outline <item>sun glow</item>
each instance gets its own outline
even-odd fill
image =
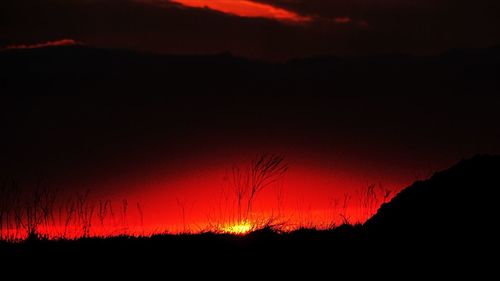
[[[244,235],[250,232],[254,229],[254,227],[251,223],[247,222],[243,222],[235,224],[224,226],[223,228],[223,232],[226,233],[240,235]]]

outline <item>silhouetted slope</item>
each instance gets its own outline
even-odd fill
[[[433,244],[447,245],[459,247],[490,243],[497,238],[498,206],[498,199],[497,194],[500,187],[500,156],[489,156],[483,155],[464,160],[449,169],[437,173],[427,180],[417,182],[402,191],[389,202],[381,206],[378,212],[364,224],[367,234],[370,238],[391,241],[402,241],[408,244]]]
[[[455,277],[471,274],[477,278],[494,273],[497,267],[490,255],[496,255],[498,210],[496,190],[500,185],[500,156],[477,156],[461,162],[449,169],[436,174],[428,180],[415,183],[401,192],[385,205],[363,226],[342,226],[332,230],[301,229],[291,233],[279,234],[268,228],[243,236],[207,233],[191,235],[157,235],[141,238],[129,237],[93,238],[68,241],[31,240],[20,243],[0,243],[0,260],[6,269],[15,271],[15,267],[26,268],[56,268],[56,273],[77,272],[100,275],[104,273],[122,276],[133,272],[144,277],[150,275],[172,275],[214,277],[218,280],[230,279],[234,281],[234,276],[275,277],[295,277],[299,274],[307,274],[307,279],[313,279],[319,275],[329,275],[364,278],[397,278],[439,276]],[[41,270],[36,273],[47,273],[52,271]]]

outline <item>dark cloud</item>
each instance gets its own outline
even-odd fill
[[[277,55],[284,49],[283,42],[293,43],[285,48],[289,54],[298,54],[303,52],[304,46],[294,46],[296,42],[303,41],[308,34],[301,29],[262,19],[240,18],[204,9],[190,9],[167,3],[160,6],[126,0],[122,1],[115,0],[105,1],[49,0],[45,1],[25,0],[8,0],[0,13],[3,22],[0,26],[0,44],[5,45],[31,44],[63,38],[70,38],[91,45],[109,47],[130,48],[148,51],[167,53],[216,53],[228,51],[244,55],[259,57]]]
[[[338,18],[350,18],[364,26],[370,27],[371,32],[365,34],[359,39],[370,42],[369,46],[373,49],[404,52],[437,52],[452,48],[459,48],[492,46],[500,44],[500,16],[500,2],[493,0],[465,1],[441,0],[423,0],[419,1],[407,0],[384,0],[380,1],[366,0],[334,1],[324,0],[257,0],[257,1],[288,9],[303,15],[315,16],[320,22]]]
[[[291,25],[272,20],[259,18],[242,18],[207,9],[195,9],[164,1],[148,0],[42,0],[4,0],[0,12],[0,48],[8,45],[31,44],[68,38],[96,46],[125,48],[164,53],[216,53],[229,51],[238,55],[274,59],[325,54],[365,54],[381,52],[411,52],[415,53],[438,52],[450,48],[490,46],[500,44],[499,28],[500,22],[500,1],[482,0],[471,3],[458,3],[450,0],[398,1],[391,0],[379,1],[357,0],[351,1],[303,0],[258,0],[261,2],[288,9],[302,15],[315,17],[315,21],[305,25]],[[351,22],[345,24],[347,17]]]

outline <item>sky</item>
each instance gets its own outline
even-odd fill
[[[408,96],[392,99],[357,94],[351,97],[337,94],[332,96],[313,94],[307,98],[301,95],[275,96],[265,93],[248,96],[188,94],[166,95],[162,97],[137,96],[108,96],[105,89],[90,96],[76,95],[2,98],[3,109],[0,119],[5,138],[0,139],[2,156],[0,179],[8,185],[13,181],[29,195],[39,187],[55,190],[62,199],[90,190],[93,200],[112,200],[116,209],[120,209],[122,199],[128,199],[130,227],[139,227],[136,204],[141,204],[147,231],[161,231],[204,230],[209,224],[235,222],[235,190],[231,179],[234,166],[243,170],[258,156],[266,153],[283,156],[290,169],[277,181],[258,194],[255,201],[254,216],[269,217],[281,213],[294,226],[324,226],[342,221],[340,216],[345,196],[350,196],[346,211],[351,222],[363,221],[376,210],[359,207],[366,188],[374,183],[380,200],[383,188],[392,191],[391,196],[414,181],[428,178],[435,172],[449,167],[462,159],[481,153],[500,153],[498,143],[500,136],[496,123],[498,99],[488,94],[474,100],[466,95],[451,102],[446,98]]]
[[[290,168],[286,173],[256,197],[254,216],[269,217],[284,213],[288,222],[297,225],[312,223],[319,225],[342,221],[342,206],[346,204],[351,222],[362,222],[376,210],[360,208],[366,187],[375,185],[379,205],[384,190],[391,190],[391,196],[416,180],[428,178],[433,172],[447,168],[461,159],[480,153],[499,154],[498,101],[494,66],[477,69],[475,62],[484,67],[488,52],[463,53],[450,51],[465,48],[487,48],[500,45],[500,2],[495,0],[459,1],[443,0],[134,0],[2,0],[0,7],[0,57],[11,68],[2,70],[0,89],[6,81],[9,97],[1,97],[0,187],[10,186],[13,181],[28,194],[39,187],[46,187],[65,197],[90,190],[93,200],[110,198],[118,209],[125,199],[129,202],[131,225],[139,227],[138,213],[143,213],[149,231],[164,230],[203,229],[208,223],[234,223],[235,205],[234,185],[231,181],[234,166],[244,169],[259,155],[281,155]],[[403,57],[396,54],[431,55],[446,52],[442,57]],[[210,57],[173,57],[152,55],[222,55]],[[28,54],[27,60],[12,64],[18,54]],[[89,47],[80,49],[63,48],[74,45]],[[352,57],[346,61],[326,57]]]
[[[334,0],[263,0],[257,1],[243,0],[65,0],[7,0],[2,2],[0,29],[0,46],[31,44],[65,39],[73,40],[93,46],[130,49],[157,53],[180,54],[200,54],[230,52],[236,55],[271,60],[278,60],[319,55],[362,55],[378,53],[407,53],[422,54],[437,53],[453,48],[490,47],[500,44],[498,33],[500,4],[494,0],[463,1],[441,0],[352,0],[348,1]]]

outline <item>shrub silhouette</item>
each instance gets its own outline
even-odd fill
[[[251,215],[253,204],[256,197],[265,188],[279,180],[288,170],[288,164],[284,162],[284,157],[276,155],[262,155],[255,158],[249,167],[242,168],[238,167],[233,167],[232,172],[232,181],[236,198],[237,206],[237,212],[238,222],[248,221]],[[246,209],[242,210],[243,206]]]

